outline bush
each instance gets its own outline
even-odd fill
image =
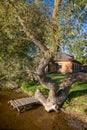
[[[30,96],[34,95],[34,94],[36,90],[36,86],[34,86],[38,83],[37,82],[32,80],[32,81],[27,82],[23,82],[21,86],[21,88],[24,92],[29,94]]]
[[[21,88],[24,92],[29,94],[30,96],[34,95],[34,94],[36,90],[36,89],[40,89],[41,91],[44,95],[48,95],[48,90],[44,89],[37,81],[30,81],[28,82],[23,82]]]
[[[8,59],[7,60],[6,62],[3,58],[2,62],[0,62],[0,87],[8,88],[9,86],[9,90],[11,88],[12,90],[13,86],[15,88],[22,86],[21,85],[24,81],[27,82],[30,80],[32,80],[34,76],[33,75],[33,67],[32,62],[31,64],[29,58],[20,59],[16,57]]]

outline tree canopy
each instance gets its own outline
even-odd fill
[[[26,62],[26,68],[29,64],[29,68],[31,71],[31,66],[33,66],[34,71],[36,66],[39,62],[35,59],[41,59],[44,55],[48,56],[49,55],[53,57],[57,51],[61,50],[61,48],[64,52],[68,52],[74,54],[76,58],[80,61],[84,63],[87,61],[85,56],[87,55],[86,32],[86,28],[84,32],[84,27],[86,24],[87,16],[86,18],[87,12],[87,1],[85,0],[64,0],[54,1],[48,0],[50,1],[40,0],[28,0],[30,1],[24,0],[1,0],[0,3],[0,65],[5,67],[8,70],[4,73],[7,74],[9,67],[7,66],[11,66],[14,62],[15,69],[16,67],[16,63],[20,63],[19,67],[22,64],[23,67]],[[2,68],[1,72],[4,72],[2,67],[0,68]]]
[[[22,47],[22,44],[25,48],[25,49],[28,53],[29,44],[27,43],[30,43],[29,39],[27,39],[26,31],[32,35],[38,40],[39,40],[44,44],[46,44],[48,48],[52,51],[52,47],[50,46],[55,46],[50,44],[53,44],[53,40],[54,35],[50,29],[52,30],[53,23],[51,22],[52,20],[51,16],[49,13],[49,8],[53,6],[51,1],[49,1],[49,4],[47,8],[45,4],[44,5],[43,3],[41,7],[41,1],[37,1],[31,2],[30,3],[25,1],[25,2],[21,0],[18,1],[14,0],[8,0],[10,1],[5,0],[4,3],[2,0],[0,3],[0,18],[1,16],[0,23],[0,33],[1,31],[0,41],[6,40],[6,43],[9,42],[7,45],[11,52],[14,50],[18,51],[17,50],[18,46]],[[87,5],[86,7],[87,2],[84,0],[79,2],[70,0],[68,1],[63,1],[61,0],[60,2],[58,14],[56,19],[57,21],[57,25],[55,25],[54,32],[56,32],[55,37],[58,45],[60,40],[60,46],[70,46],[66,44],[68,43],[72,46],[76,45],[79,46],[75,43],[79,42],[79,45],[81,41],[82,38],[82,42],[86,41],[85,36],[85,32],[83,32],[82,25],[83,27],[86,22],[86,16],[85,18],[87,11]],[[23,45],[22,43],[23,42],[27,45]],[[18,42],[22,42],[20,44],[16,43]],[[39,4],[35,4],[38,3],[39,2]],[[83,45],[86,46],[86,44]],[[3,48],[2,46],[1,50]],[[20,49],[21,51],[22,49],[22,48]],[[51,11],[52,13],[52,8]],[[23,48],[23,49],[24,52],[24,48]],[[77,38],[76,36],[77,34]],[[12,44],[11,42],[12,40]]]

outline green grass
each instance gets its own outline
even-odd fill
[[[28,95],[33,96],[36,90],[37,89],[41,90],[44,95],[48,95],[48,90],[44,89],[39,83],[33,83],[33,84],[29,82],[23,82],[23,83],[21,87],[21,88],[24,92],[30,94]],[[31,82],[33,82],[32,80]]]
[[[48,74],[47,77],[56,82],[59,84],[62,83],[62,82],[66,76],[67,75],[59,74]]]
[[[79,113],[79,114],[84,115],[86,116],[87,114],[87,83],[79,82],[77,82],[73,84],[71,89],[70,92],[70,93],[66,101],[63,106],[64,109]]]
[[[68,97],[64,104],[63,103],[63,108],[66,110],[75,112],[85,115],[87,115],[87,83],[79,82],[77,82],[73,84]],[[22,90],[28,93],[30,94],[28,95],[33,95],[38,87],[41,91],[42,91],[44,95],[47,95],[48,94],[48,90],[44,89],[38,82],[36,83],[29,82],[29,83],[24,82],[22,85]],[[47,74],[47,78],[48,76],[49,80],[53,80],[58,83],[58,85],[62,82],[67,75],[57,74]]]
[[[48,90],[43,88],[38,82],[28,81],[30,82],[23,82],[21,88],[24,92],[29,94],[30,96],[34,95],[34,94],[36,90],[36,89],[40,89],[44,95],[48,95]],[[49,80],[57,82],[59,84],[62,82],[65,76],[65,75],[58,74],[60,75],[56,74],[48,74],[47,76]]]

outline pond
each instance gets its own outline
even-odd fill
[[[48,113],[44,110],[43,106],[40,106],[36,108],[22,112],[23,113],[18,113],[18,112],[13,110],[12,108],[8,103],[9,100],[14,99],[20,98],[22,97],[26,97],[27,95],[23,93],[18,93],[14,91],[0,91],[0,130],[87,130],[87,126],[74,118],[73,119],[68,115],[67,115],[62,112],[57,112],[59,113],[54,112]]]

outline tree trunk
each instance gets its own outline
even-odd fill
[[[55,82],[48,80],[44,71],[45,69],[45,68],[51,59],[52,57],[51,58],[48,54],[48,56],[46,56],[42,58],[38,68],[37,71],[37,76],[39,81],[42,85],[44,88],[49,90],[49,94],[48,97],[46,97],[42,94],[40,90],[37,90],[35,93],[35,97],[44,107],[47,112],[49,112],[53,110],[57,112],[58,108],[59,109],[66,99],[68,97],[70,88],[71,88],[72,84],[78,81],[85,82],[87,82],[87,73],[77,73],[71,74],[66,78],[65,79],[60,85],[58,88],[58,86]]]
[[[45,44],[44,44],[40,41],[36,39],[34,35],[30,34],[32,33],[28,31],[26,25],[25,26],[24,21],[20,16],[17,11],[17,9],[15,5],[16,4],[12,4],[14,3],[10,1],[10,2],[12,5],[19,21],[19,22],[21,25],[25,34],[26,34],[27,39],[32,41],[41,51],[44,55],[44,57],[42,58],[37,70],[37,75],[38,79],[44,88],[48,89],[49,90],[49,94],[48,97],[43,96],[43,94],[39,91],[41,90],[37,90],[35,94],[35,98],[39,100],[37,101],[40,101],[45,108],[45,110],[49,112],[50,111],[52,110],[57,111],[58,109],[66,99],[69,93],[69,91],[73,83],[78,81],[87,82],[87,73],[83,73],[73,74],[69,76],[71,77],[67,77],[60,86],[59,88],[58,85],[54,82],[50,82],[52,81],[48,80],[44,71],[46,66],[48,65],[49,61],[51,61],[52,57],[51,54],[55,55],[54,54],[58,47],[59,49],[59,42],[56,40],[57,36],[56,34],[58,30],[58,27],[57,20],[59,8],[60,0],[54,0],[54,7],[52,17],[52,23],[50,27],[51,34],[52,34],[50,38],[52,39],[52,46],[48,49]]]

